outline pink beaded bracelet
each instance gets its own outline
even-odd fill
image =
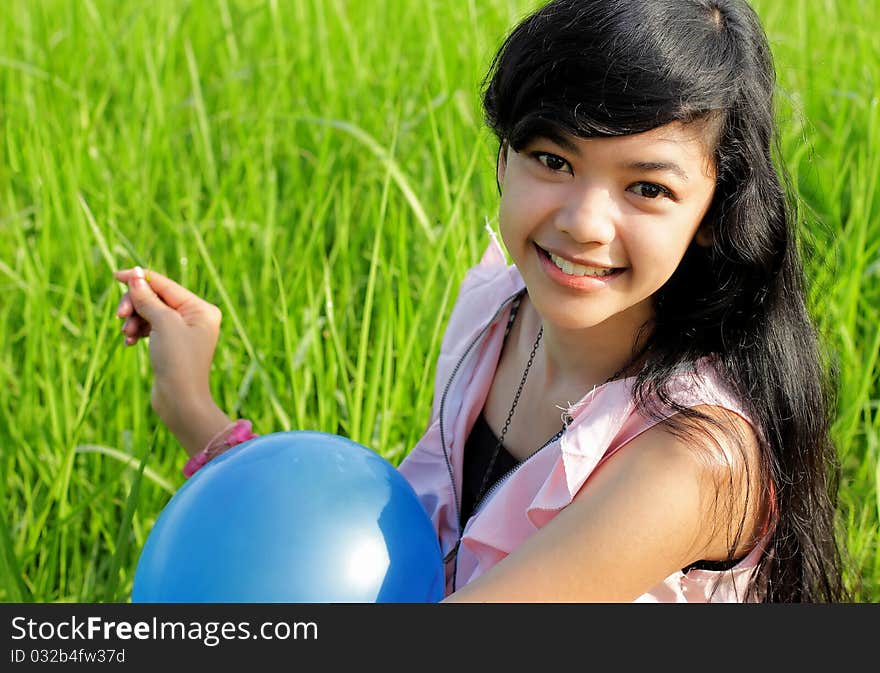
[[[236,445],[260,436],[252,432],[252,423],[245,419],[240,419],[226,427],[209,441],[205,448],[196,453],[187,461],[182,470],[185,477],[189,478],[209,461]]]

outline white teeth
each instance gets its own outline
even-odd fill
[[[597,267],[590,267],[576,264],[550,253],[548,253],[552,261],[566,274],[576,276],[583,276],[587,275],[601,277],[607,276],[613,273],[614,269],[601,268]]]

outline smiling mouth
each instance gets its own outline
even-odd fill
[[[548,259],[565,274],[574,277],[581,277],[585,276],[597,278],[603,278],[613,275],[622,269],[618,268],[594,267],[576,264],[555,255],[534,244],[541,255]]]

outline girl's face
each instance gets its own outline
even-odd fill
[[[596,326],[616,315],[635,330],[653,315],[651,297],[672,275],[694,237],[699,245],[709,245],[710,236],[698,227],[711,202],[715,184],[713,162],[698,125],[686,126],[675,123],[630,136],[583,139],[568,135],[534,138],[519,153],[510,148],[503,149],[497,169],[502,191],[499,219],[502,239],[528,286],[529,297],[544,320],[564,329],[582,329]]]

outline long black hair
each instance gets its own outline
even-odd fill
[[[625,135],[642,132],[673,122],[705,124],[713,143],[717,187],[702,225],[711,233],[711,247],[691,245],[675,273],[654,296],[655,313],[642,351],[633,396],[648,409],[656,399],[680,412],[667,421],[676,433],[714,419],[676,404],[666,388],[674,375],[710,355],[721,375],[740,397],[758,430],[761,449],[757,480],[774,513],[772,533],[751,581],[750,598],[770,602],[830,602],[848,599],[841,575],[841,544],[834,530],[840,465],[829,433],[836,403],[836,371],[824,352],[805,303],[805,281],[796,232],[796,203],[780,158],[774,113],[775,68],[766,36],[754,11],[742,0],[553,0],[522,21],[502,44],[486,77],[483,101],[487,122],[501,143],[518,150],[537,135],[553,129],[580,137]],[[744,516],[729,546],[731,558],[743,532]]]

